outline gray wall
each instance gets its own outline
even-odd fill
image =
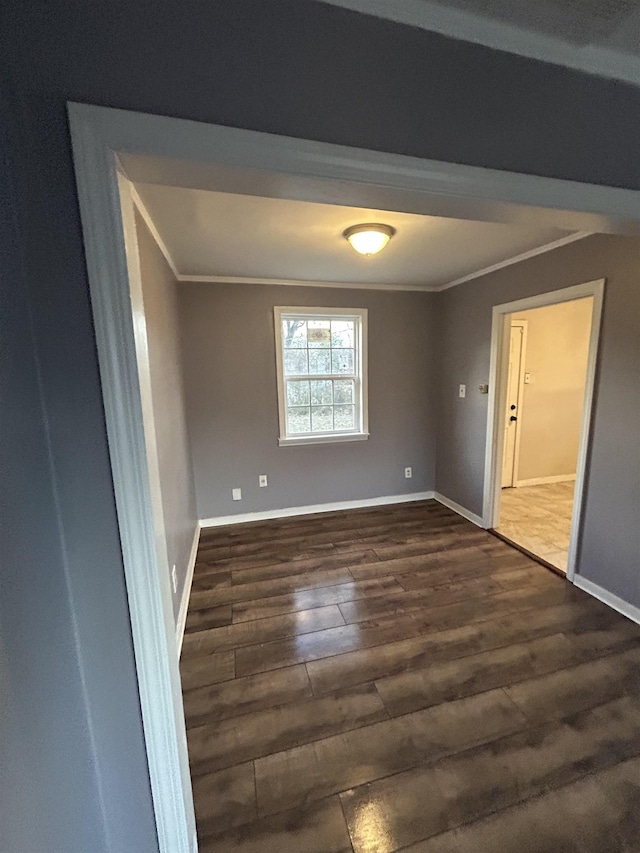
[[[436,490],[481,516],[482,512],[485,443],[487,424],[487,396],[477,393],[478,384],[488,382],[492,306],[535,294],[603,277],[607,279],[595,396],[595,412],[586,486],[586,500],[578,573],[627,601],[640,607],[640,527],[637,522],[640,503],[640,239],[597,235],[483,277],[440,294],[440,395],[438,408]],[[466,383],[470,392],[464,400],[457,397],[458,383]]]
[[[433,387],[434,383],[434,294],[253,285],[183,283],[180,293],[183,327],[185,379],[190,436],[200,518],[287,507],[419,492],[433,489],[435,434]],[[279,305],[368,308],[369,440],[355,442],[279,447],[273,307]],[[231,501],[232,487],[242,487],[242,502]],[[258,474],[268,474],[268,488],[258,488]],[[413,467],[413,479],[404,479],[404,467]]]
[[[66,114],[66,101],[76,100],[423,157],[611,185],[640,188],[636,128],[640,122],[640,90],[312,2],[296,0],[169,1],[150,16],[148,4],[135,0],[87,4],[56,0],[7,0],[0,8],[0,62],[3,126],[7,130],[15,197],[9,200],[4,180],[0,200],[18,220],[17,230],[1,231],[9,274],[2,279],[3,287],[20,288],[23,310],[30,312],[33,348],[40,366],[38,391],[26,382],[15,403],[28,405],[29,394],[40,393],[45,427],[32,433],[30,448],[9,432],[7,453],[24,456],[25,479],[15,482],[13,523],[18,551],[2,550],[8,577],[24,572],[24,553],[34,554],[31,577],[35,582],[54,570],[44,556],[62,547],[44,520],[56,516],[66,555],[65,575],[51,591],[51,619],[42,619],[34,592],[22,599],[23,654],[36,658],[40,646],[54,648],[73,608],[76,643],[85,664],[83,682],[62,652],[51,660],[50,677],[69,686],[59,703],[48,699],[40,723],[25,716],[24,742],[44,740],[65,717],[91,721],[94,750],[79,736],[70,752],[56,756],[59,773],[44,773],[29,801],[31,814],[46,813],[57,800],[61,777],[70,779],[67,834],[48,837],[66,850],[87,849],[86,837],[101,807],[110,833],[109,847],[119,852],[152,850],[155,841],[105,426]],[[96,768],[102,797],[75,773],[82,761]],[[38,671],[19,666],[25,690],[37,690]],[[48,491],[34,474],[49,458],[52,482]],[[20,812],[13,813],[11,831],[28,833]],[[10,647],[16,668],[21,660],[19,647]]]
[[[81,666],[73,635],[72,604],[67,595],[63,543],[55,506],[54,487],[26,288],[20,267],[9,263],[10,256],[0,250],[0,280],[14,283],[3,293],[0,317],[2,348],[0,383],[2,414],[0,425],[1,552],[0,591],[0,850],[13,852],[55,850],[105,850],[104,826],[98,805],[97,778],[91,763],[85,760],[92,752],[80,686]],[[5,205],[0,208],[0,245],[4,248],[15,235],[16,224]],[[6,159],[0,159],[0,184],[7,193],[11,182]],[[60,776],[58,767],[64,762],[69,772]],[[55,788],[50,785],[49,778],[56,778]]]
[[[110,474],[105,446],[94,431],[101,414],[97,397],[81,379],[88,369],[60,334],[55,320],[62,294],[37,290],[33,264],[40,259],[40,241],[24,232],[24,199],[13,192],[16,169],[4,123],[0,122],[0,279],[3,289],[0,305],[0,396],[2,403],[0,427],[0,849],[5,853],[85,853],[89,851],[152,851],[156,846],[121,560],[117,549],[107,547],[118,538],[114,504],[103,499]],[[86,299],[71,287],[66,306],[70,321],[85,331],[80,337],[91,352]],[[46,362],[41,347],[57,339],[56,364]],[[11,254],[21,244],[25,253]]]
[[[136,210],[135,219],[139,251],[155,431],[169,571],[175,564],[177,576],[177,589],[173,596],[174,616],[177,618],[187,573],[190,554],[198,521],[192,468],[185,414],[178,305],[178,283],[145,223]]]

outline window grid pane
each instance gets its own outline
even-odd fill
[[[287,402],[289,406],[304,406],[309,405],[310,399],[309,382],[305,380],[287,381]]]
[[[307,348],[307,323],[303,320],[282,320],[282,338],[284,349],[293,348]]]
[[[311,433],[326,432],[332,431],[334,427],[333,406],[311,406]]]
[[[309,320],[308,325],[307,339],[309,348],[327,348],[331,346],[331,328],[330,321],[323,320],[313,321]]]
[[[304,349],[289,349],[284,351],[284,371],[285,375],[301,375],[308,374],[308,351],[305,347]]]
[[[333,382],[330,380],[315,380],[310,383],[311,389],[311,405],[333,405]]]
[[[355,326],[354,321],[334,320],[331,323],[331,346],[335,349],[354,349]]]
[[[305,434],[310,433],[310,407],[289,407],[287,412],[288,430],[291,434]]]
[[[331,367],[332,351],[329,349],[309,349],[308,354],[309,373],[314,374],[331,374]]]

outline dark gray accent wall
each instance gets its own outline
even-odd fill
[[[64,549],[57,514],[54,487],[28,301],[22,269],[10,262],[10,256],[0,250],[0,280],[13,283],[3,291],[0,319],[2,350],[0,381],[2,416],[0,423],[1,554],[0,589],[0,849],[14,853],[21,851],[67,850],[106,850],[90,736],[81,687],[81,665],[75,644],[72,605],[68,595]],[[3,249],[16,237],[16,223],[7,204],[0,205],[0,243]],[[0,183],[9,202],[10,177],[6,158],[0,162]]]
[[[177,587],[173,597],[174,615],[177,619],[188,568],[191,550],[198,521],[192,468],[185,413],[178,301],[178,283],[147,226],[136,210],[135,220],[139,251],[155,432],[169,570],[176,565]]]
[[[482,508],[488,397],[476,391],[479,384],[488,382],[492,312],[494,305],[600,278],[607,278],[595,392],[592,442],[589,450],[585,507],[577,572],[633,605],[640,606],[640,527],[637,522],[640,505],[640,239],[599,235],[585,239],[496,272],[439,294],[440,362],[440,390],[437,433],[436,490],[481,516]],[[467,383],[467,398],[458,398],[458,384]]]
[[[289,507],[421,492],[433,489],[435,437],[434,362],[435,353],[434,294],[421,293],[282,286],[210,284],[183,282],[180,295],[182,317],[187,408],[199,517],[206,518]],[[369,439],[365,441],[279,447],[273,307],[277,305],[368,308]],[[268,474],[268,488],[258,488],[258,474]],[[232,501],[231,489],[242,487],[242,501]],[[405,466],[413,467],[413,478],[404,478]]]
[[[1,203],[16,209],[20,230],[1,233],[9,273],[2,288],[22,288],[23,307],[31,312],[33,349],[40,365],[39,386],[44,424],[29,437],[8,433],[9,454],[24,456],[25,471],[40,470],[40,459],[51,460],[50,489],[28,476],[16,483],[14,529],[19,532],[11,571],[18,575],[25,553],[41,555],[33,570],[34,579],[50,570],[43,556],[61,546],[45,519],[56,515],[66,554],[66,586],[60,581],[53,591],[57,615],[40,620],[37,601],[27,596],[21,606],[26,630],[20,635],[35,657],[40,644],[57,645],[57,620],[68,621],[69,607],[74,607],[76,642],[85,661],[83,684],[78,669],[68,670],[64,649],[51,662],[51,677],[69,681],[66,694],[86,703],[83,711],[71,698],[48,704],[48,734],[55,732],[54,717],[90,713],[94,751],[61,755],[58,773],[76,781],[68,788],[70,816],[64,850],[87,849],[85,831],[95,825],[97,801],[85,802],[93,789],[75,775],[74,754],[96,764],[111,851],[148,851],[155,846],[151,808],[102,402],[66,113],[68,99],[399,153],[616,186],[640,187],[636,128],[640,123],[640,89],[595,78],[312,2],[297,0],[238,0],[228,3],[205,0],[170,0],[152,8],[139,0],[88,3],[77,0],[5,0],[0,9],[0,59],[2,126],[8,131],[16,201],[8,201],[3,180]],[[32,792],[30,814],[45,813],[56,798],[60,779],[49,772]],[[34,719],[25,717],[25,741],[46,737]],[[35,389],[27,383],[15,402],[26,406]],[[38,674],[21,667],[26,691]]]
[[[640,188],[636,131],[640,123],[640,88],[456,40],[434,33],[308,0],[167,0],[150,21],[148,4],[135,0],[114,0],[100,4],[63,0],[5,0],[6,61],[13,64],[33,119],[46,107],[37,93],[54,95],[48,108],[59,109],[66,98],[390,152],[609,185]]]
[[[152,851],[156,845],[121,562],[117,550],[106,547],[118,537],[113,503],[108,501],[110,473],[104,445],[95,434],[99,388],[89,392],[83,380],[87,365],[78,362],[73,341],[58,340],[56,365],[44,363],[40,344],[60,333],[55,320],[60,294],[38,289],[31,264],[40,257],[37,236],[25,232],[23,201],[14,192],[16,169],[9,140],[0,121],[0,281],[3,287],[0,308],[0,395],[2,410],[0,423],[0,849],[5,853],[78,853],[124,850]],[[67,308],[70,323],[90,332],[86,305],[76,292]]]

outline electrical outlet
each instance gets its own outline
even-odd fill
[[[266,474],[263,474],[259,475],[259,487],[267,487],[268,485],[268,481],[267,476]]]
[[[172,568],[171,575],[172,584],[174,595],[177,591],[177,580],[176,565],[174,564]]]
[[[412,467],[406,467],[405,470],[405,478],[412,478]]]
[[[232,489],[232,500],[235,501],[239,501],[242,499],[242,495],[241,488],[236,488]]]
[[[459,397],[461,398],[465,398],[466,396],[466,385],[464,384],[460,384],[459,387]]]

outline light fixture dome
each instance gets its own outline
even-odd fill
[[[355,251],[364,255],[373,255],[379,253],[388,243],[392,236],[397,232],[393,226],[382,224],[370,223],[351,226],[344,231],[343,235]]]

